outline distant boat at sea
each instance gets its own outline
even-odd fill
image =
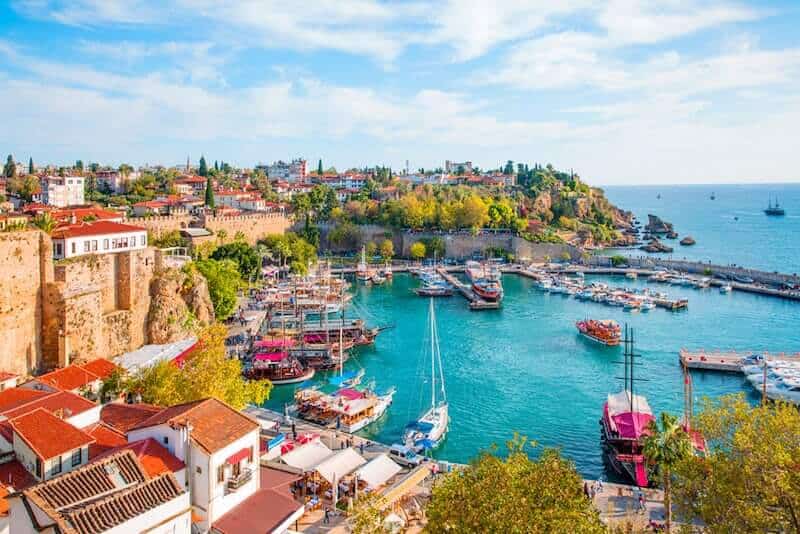
[[[715,194],[716,193],[712,192],[710,198],[710,200],[715,200],[716,196],[715,198]]]
[[[777,199],[774,204],[772,202],[770,198],[768,206],[764,211],[765,214],[769,216],[785,216],[785,209],[781,207]]]
[[[659,199],[661,199],[661,194],[659,193],[656,198]]]

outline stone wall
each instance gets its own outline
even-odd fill
[[[569,254],[572,261],[578,261],[581,257],[582,251],[574,246],[567,244],[535,243],[530,242],[515,236],[512,240],[512,250],[517,261],[524,262],[540,262],[546,260],[559,261],[565,253]]]
[[[512,235],[508,233],[490,233],[475,235],[468,233],[459,233],[405,232],[401,235],[403,239],[402,246],[402,256],[410,257],[410,247],[415,242],[436,237],[441,238],[445,244],[445,253],[448,258],[463,259],[484,254],[486,250],[492,248],[513,251],[512,240]]]
[[[146,228],[151,233],[153,237],[158,237],[165,233],[186,228],[190,225],[192,218],[188,213],[184,214],[165,216],[139,217],[134,217],[128,218],[125,223]]]
[[[0,370],[25,375],[38,367],[42,352],[42,307],[44,296],[44,287],[53,280],[52,253],[52,245],[48,236],[39,230],[27,230],[0,234],[0,327],[2,338],[0,345]]]
[[[208,230],[216,234],[223,229],[226,234],[226,241],[232,239],[238,232],[242,232],[249,243],[254,244],[258,240],[269,234],[283,234],[292,226],[292,221],[285,216],[278,213],[260,213],[235,216],[217,216],[205,215],[201,216],[199,222]]]

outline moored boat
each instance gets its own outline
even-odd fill
[[[472,289],[474,293],[483,299],[492,302],[501,300],[503,296],[503,290],[499,282],[487,280],[479,280],[473,282]]]
[[[621,330],[620,326],[616,321],[610,320],[598,320],[589,319],[576,322],[576,326],[581,335],[593,341],[609,346],[619,346],[621,339]]]

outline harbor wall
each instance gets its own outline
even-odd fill
[[[774,272],[769,272],[741,267],[683,260],[674,260],[643,256],[626,258],[629,266],[636,268],[651,269],[655,267],[661,267],[690,273],[703,275],[710,271],[714,275],[748,277],[757,282],[779,285],[783,283],[793,284],[800,284],[800,277],[796,274],[789,274]],[[604,267],[611,266],[611,256],[592,256],[589,264]]]
[[[157,238],[166,233],[182,229],[187,228],[192,220],[191,215],[185,214],[159,216],[137,217],[132,217],[125,220],[125,223],[146,228],[153,237]]]
[[[241,232],[248,243],[252,244],[269,234],[284,234],[292,225],[292,220],[283,214],[277,213],[252,213],[236,216],[223,216],[203,215],[199,216],[199,225],[216,234],[223,230],[226,235],[226,240],[232,240],[236,234]]]

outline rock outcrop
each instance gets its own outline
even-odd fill
[[[151,287],[151,304],[147,320],[147,329],[149,342],[155,344],[171,343],[192,335],[199,326],[213,322],[214,314],[206,280],[198,272],[188,274],[176,269],[164,269],[154,278]]]
[[[696,244],[696,241],[690,236],[686,236],[680,241],[680,245],[685,246],[691,246]]]
[[[646,252],[651,253],[673,253],[673,248],[668,246],[664,244],[656,238],[654,238],[646,245],[640,247],[640,249]]]
[[[675,232],[672,223],[666,222],[656,215],[648,214],[648,223],[644,229],[647,233],[656,235],[669,234]]]

